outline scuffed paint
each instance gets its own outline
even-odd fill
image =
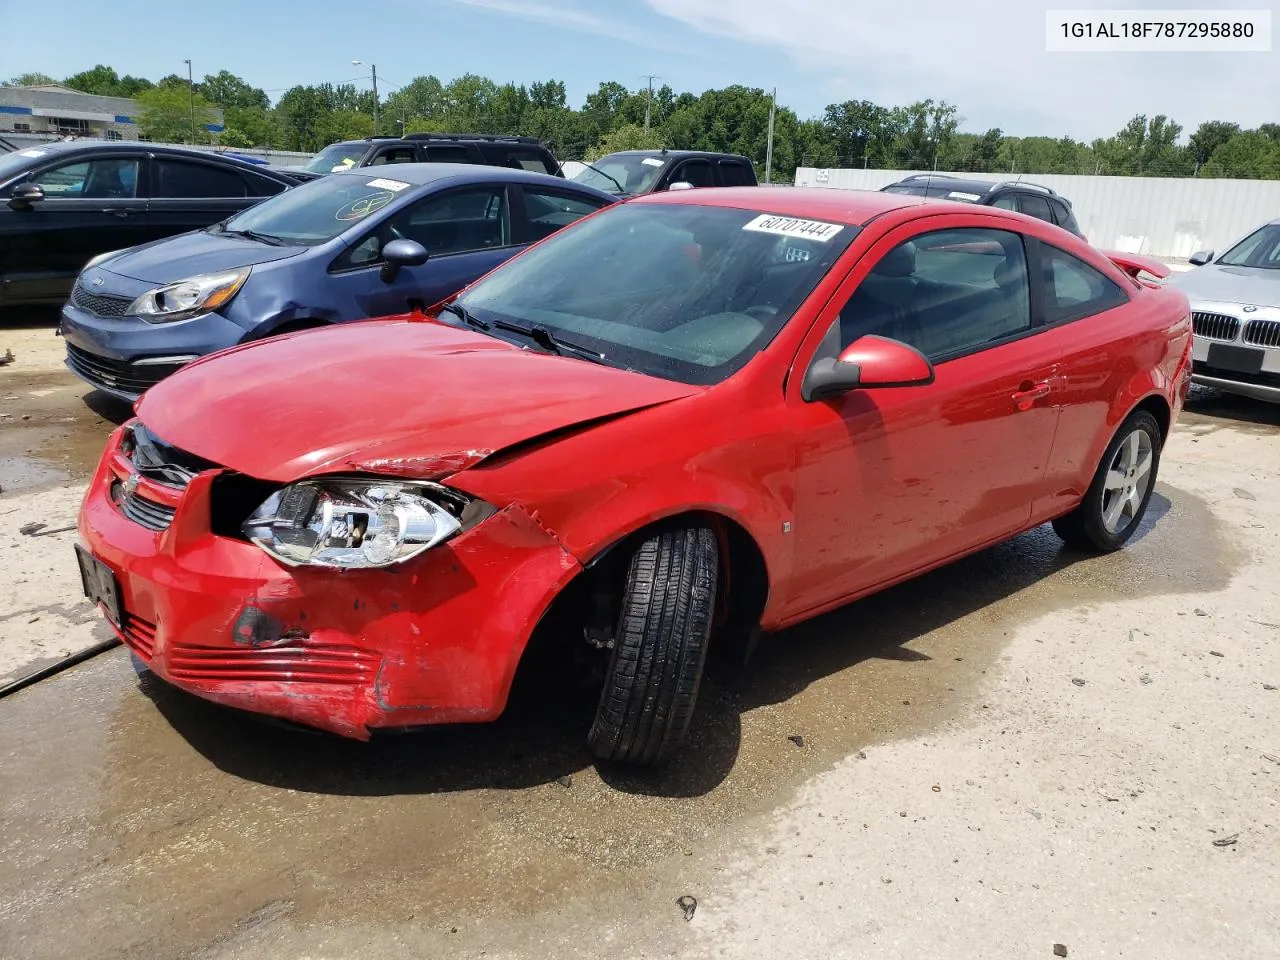
[[[377,475],[407,479],[435,480],[466,469],[487,458],[494,451],[486,449],[471,449],[422,457],[404,457],[369,459],[350,458],[345,463],[352,469]]]

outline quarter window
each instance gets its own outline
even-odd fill
[[[137,158],[106,158],[65,164],[40,172],[32,177],[31,181],[43,189],[47,198],[129,199],[137,196],[139,162]]]
[[[1048,202],[1044,197],[1032,195],[1023,194],[1018,197],[1021,212],[1050,223],[1055,222]]]
[[[923,234],[898,245],[881,258],[845,304],[827,341],[827,351],[837,353],[864,335],[873,334],[898,340],[915,347],[936,363],[1027,333],[1032,327],[1026,254],[1021,236],[1013,232],[985,229],[953,229]]]
[[[1046,244],[1041,244],[1041,261],[1043,265],[1047,321],[1053,323],[1078,319],[1108,310],[1127,302],[1127,296],[1118,285],[1093,267],[1064,251]]]
[[[158,159],[156,163],[158,172],[156,197],[168,199],[175,198],[241,198],[247,195],[246,184],[238,172],[211,165],[180,160]]]

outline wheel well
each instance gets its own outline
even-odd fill
[[[1171,428],[1172,411],[1168,403],[1161,395],[1151,395],[1143,400],[1134,408],[1134,412],[1139,411],[1145,411],[1151,414],[1156,420],[1161,432],[1161,447],[1167,439]]]

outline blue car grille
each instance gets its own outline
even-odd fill
[[[102,317],[120,317],[125,315],[132,301],[127,298],[93,294],[85,289],[78,283],[73,290],[71,300],[76,307]]]
[[[140,395],[150,387],[179,369],[184,364],[150,364],[140,365],[90,353],[67,343],[67,362],[74,372],[94,385],[105,389],[122,391],[134,395]]]

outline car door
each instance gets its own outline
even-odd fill
[[[330,281],[337,285],[339,298],[352,304],[351,312],[357,316],[372,317],[405,312],[411,299],[429,306],[443,300],[514,254],[519,248],[513,236],[510,198],[506,184],[468,186],[434,193],[391,214],[353,244],[330,268]],[[425,265],[402,269],[390,284],[380,278],[382,247],[393,238],[416,240],[429,251]]]
[[[1122,316],[1116,311],[1128,303],[1131,296],[1115,281],[1081,259],[1039,239],[1030,244],[1032,263],[1039,263],[1045,331],[1041,336],[1061,359],[1056,394],[1061,416],[1048,463],[1044,493],[1035,506],[1036,517],[1046,519],[1064,511],[1082,494],[1097,465],[1090,460],[1106,427],[1119,378],[1129,372],[1117,366],[1116,357],[1129,355]]]
[[[11,211],[15,229],[6,239],[7,250],[3,297],[7,300],[55,301],[67,297],[74,280],[87,261],[98,254],[135,245],[148,237],[145,191],[139,188],[145,181],[145,155],[115,152],[98,156],[81,154],[35,169],[23,182],[37,184],[44,192],[44,199],[31,203],[29,209]]]
[[[1041,494],[1057,416],[1052,397],[1057,361],[1053,348],[1035,333],[1023,236],[971,216],[930,217],[924,233],[917,222],[893,230],[867,253],[823,311],[787,383],[787,400],[797,437],[793,569],[787,603],[789,615],[815,611],[1008,535],[1028,524],[1033,503]],[[935,382],[924,386],[855,390],[839,398],[805,403],[798,390],[810,362],[838,352],[866,334],[885,336],[916,346],[934,364]]]
[[[535,243],[607,205],[607,201],[581,196],[570,191],[524,185],[513,188],[515,233],[517,242],[521,244]]]
[[[244,174],[229,165],[200,159],[159,154],[152,157],[151,195],[148,208],[151,238],[158,239],[202,228],[214,224],[259,201],[261,197],[253,196]]]

